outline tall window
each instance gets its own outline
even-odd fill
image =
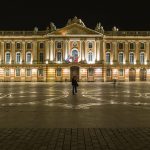
[[[106,71],[106,75],[109,76],[111,76],[111,69],[107,69]]]
[[[124,76],[124,70],[123,69],[119,69],[119,76]]]
[[[10,52],[6,52],[6,63],[9,64],[10,62]]]
[[[145,49],[145,43],[140,43],[140,49]]]
[[[32,53],[28,52],[26,54],[26,61],[27,63],[31,63],[31,54]]]
[[[62,69],[61,68],[57,68],[56,72],[57,70],[57,76],[61,76],[61,73]]]
[[[59,61],[59,63],[62,59],[61,56],[62,58],[61,52],[57,52],[57,61]]]
[[[17,52],[16,55],[16,63],[20,63],[21,61],[21,59],[20,52]]]
[[[43,63],[44,61],[44,53],[42,52],[40,52],[39,56],[40,54],[39,58],[40,56],[40,62]]]
[[[31,76],[32,72],[31,73],[31,69],[27,69],[26,72],[26,76]]]
[[[92,48],[93,46],[92,42],[89,42],[88,45],[89,48]]]
[[[122,52],[120,52],[119,55],[119,63],[123,63],[124,56]]]
[[[130,64],[134,64],[134,53],[130,53],[129,56]]]
[[[140,64],[144,64],[145,59],[144,61],[145,58],[144,57],[144,52],[141,52],[140,55]]]
[[[106,63],[110,63],[110,53],[106,53]]]
[[[90,52],[88,54],[88,61],[91,62],[93,61],[93,54],[94,53]]]
[[[131,49],[129,50],[134,50],[135,48],[135,43],[130,43],[129,48]]]
[[[16,68],[16,76],[20,76],[20,69],[18,68]]]
[[[10,76],[10,69],[6,69],[5,71],[5,75],[8,76]]]
[[[38,76],[43,76],[44,72],[43,73],[43,69],[39,69],[38,72]]]

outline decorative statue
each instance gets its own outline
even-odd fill
[[[112,28],[112,31],[116,32],[120,30],[115,26]]]
[[[104,30],[103,25],[102,27],[100,22],[98,23],[97,24],[95,28],[96,31],[102,33],[103,35],[104,32]]]
[[[54,23],[52,22],[50,22],[50,32],[55,31],[56,31],[56,27]]]
[[[34,33],[37,33],[38,31],[38,27],[34,27]]]

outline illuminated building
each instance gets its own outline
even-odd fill
[[[0,31],[0,81],[69,81],[75,75],[78,77],[79,81],[111,81],[114,79],[121,81],[150,81],[150,31],[120,31],[115,27],[112,28],[112,31],[105,31],[99,22],[94,30],[86,27],[82,20],[75,17],[73,19],[69,19],[66,26],[62,28],[57,29],[54,23],[50,23],[50,26],[44,31],[38,31],[38,28],[34,27],[34,31]]]

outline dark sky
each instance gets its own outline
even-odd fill
[[[51,21],[55,23],[58,28],[65,26],[69,18],[73,18],[75,16],[82,19],[86,26],[91,28],[95,28],[96,23],[99,22],[103,25],[105,30],[111,30],[115,24],[120,30],[150,30],[150,6],[147,2],[143,0],[137,1],[130,0],[122,1],[123,0],[118,1],[112,0],[114,1],[100,0],[72,0],[68,1],[62,0],[40,0],[36,1],[30,0],[2,0],[0,4],[0,30],[32,30],[36,26],[41,30],[45,30]]]

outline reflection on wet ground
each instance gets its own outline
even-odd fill
[[[23,105],[32,106],[38,105],[42,106],[55,107],[60,107],[64,109],[87,109],[91,108],[95,106],[110,105],[122,105],[135,106],[139,106],[143,108],[149,108],[150,104],[150,93],[149,88],[150,84],[148,83],[120,83],[115,86],[111,83],[80,83],[80,85],[78,89],[78,93],[76,95],[72,95],[70,83],[1,83],[0,90],[0,107],[8,106],[25,106]]]

